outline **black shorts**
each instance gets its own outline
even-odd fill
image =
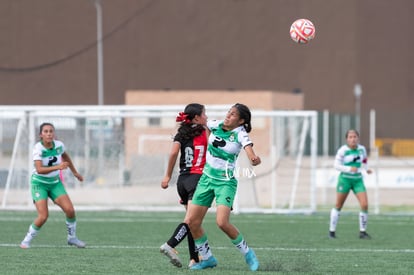
[[[201,174],[185,174],[179,176],[177,182],[177,191],[180,197],[180,203],[184,205],[187,205],[189,200],[192,200],[193,196],[199,180],[201,176]]]

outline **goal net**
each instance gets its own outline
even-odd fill
[[[30,193],[30,177],[33,169],[32,152],[33,146],[38,140],[40,123],[49,122],[55,124],[57,139],[63,141],[69,154],[78,170],[84,177],[84,182],[78,182],[69,171],[63,171],[63,182],[76,208],[83,209],[181,210],[175,184],[178,174],[177,167],[169,188],[165,190],[161,188],[161,181],[166,169],[173,138],[178,126],[174,118],[186,106],[3,106],[0,112],[0,199],[2,208],[33,208]],[[239,182],[237,196],[234,206],[234,212],[307,212],[316,210],[316,192],[315,175],[317,155],[317,113],[312,111],[274,111],[252,110],[252,123],[253,129],[250,136],[254,143],[255,152],[262,158],[262,165],[251,167],[243,151],[239,156],[236,173]],[[223,119],[230,105],[207,106],[206,108],[209,119]]]

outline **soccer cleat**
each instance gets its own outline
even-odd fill
[[[336,238],[335,231],[329,231],[329,238],[333,239]]]
[[[259,266],[259,262],[254,252],[250,247],[249,250],[245,255],[245,259],[247,264],[248,264],[251,271],[255,271],[257,270]]]
[[[213,268],[217,266],[217,261],[215,257],[214,256],[210,256],[207,260],[200,260],[200,262],[196,263],[190,267],[190,270],[200,270],[209,268]]]
[[[30,247],[30,242],[23,242],[25,241],[21,242],[20,247],[20,248],[25,249],[31,248]]]
[[[371,237],[367,232],[363,231],[361,231],[359,235],[359,238],[362,239],[371,239]]]
[[[67,240],[68,245],[76,246],[78,248],[85,248],[86,246],[86,244],[82,241],[75,237],[76,238],[71,238]]]
[[[194,265],[198,263],[193,259],[191,259],[188,265],[189,269],[190,268]]]
[[[188,265],[189,269],[190,268],[195,264],[197,264],[200,260],[201,262],[201,258],[199,255],[197,260],[193,259],[190,259],[190,261]]]
[[[179,253],[173,248],[166,243],[164,243],[160,248],[160,252],[167,256],[172,264],[177,267],[182,267],[182,264],[177,254]]]

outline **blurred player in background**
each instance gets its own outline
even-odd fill
[[[82,175],[78,173],[69,156],[65,151],[65,145],[60,141],[55,139],[55,129],[52,123],[43,123],[40,127],[40,141],[34,145],[33,154],[34,168],[31,179],[31,190],[33,201],[37,210],[38,216],[30,226],[28,231],[20,246],[22,248],[29,248],[32,241],[38,233],[47,220],[49,214],[48,205],[48,197],[62,209],[66,216],[67,236],[67,241],[68,245],[72,245],[82,249],[87,245],[76,237],[76,217],[73,205],[64,187],[60,178],[60,170],[69,168],[73,174],[79,181],[83,181]]]
[[[207,139],[207,133],[206,129],[207,117],[205,113],[205,108],[202,104],[192,103],[185,107],[184,112],[180,112],[176,119],[176,121],[181,123],[175,136],[172,148],[170,154],[166,173],[161,183],[161,187],[165,189],[168,188],[178,155],[180,155],[179,168],[179,176],[177,182],[177,190],[180,197],[180,201],[187,210],[187,206],[191,201],[206,161]],[[169,258],[171,263],[179,268],[183,266],[174,248],[187,236],[190,258],[189,267],[200,260],[196,251],[193,237],[186,223],[180,223],[169,240],[160,247],[160,252],[165,254]]]
[[[202,226],[202,222],[206,214],[214,199],[217,207],[216,212],[216,222],[218,226],[230,239],[233,244],[244,256],[246,262],[251,270],[254,271],[258,269],[259,263],[253,250],[247,244],[243,236],[235,226],[230,223],[230,215],[237,189],[237,180],[234,173],[237,157],[243,147],[252,166],[258,165],[262,162],[253,150],[253,144],[248,134],[251,130],[251,113],[248,107],[245,105],[237,103],[230,108],[224,120],[218,121],[209,121],[207,125],[210,131],[207,154],[206,163],[191,204],[189,204],[188,213],[186,216],[186,223],[190,226],[201,261],[189,268],[195,270],[199,269],[214,268],[217,264],[217,260],[213,255],[209,246],[207,236]]]
[[[340,171],[336,191],[337,191],[335,208],[331,210],[330,216],[329,237],[334,238],[336,237],[335,233],[337,224],[339,219],[340,212],[345,202],[350,191],[352,190],[359,202],[361,210],[359,214],[359,222],[360,232],[359,237],[362,239],[370,239],[370,237],[366,231],[367,227],[368,213],[368,200],[363,178],[363,172],[370,174],[373,172],[369,169],[367,169],[367,153],[365,147],[359,144],[359,135],[358,131],[352,129],[347,131],[346,136],[346,144],[341,146],[337,151],[334,164],[336,170]]]

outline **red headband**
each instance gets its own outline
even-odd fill
[[[188,124],[192,122],[191,121],[188,117],[188,114],[184,113],[185,112],[180,112],[176,118],[176,122],[183,122]]]

